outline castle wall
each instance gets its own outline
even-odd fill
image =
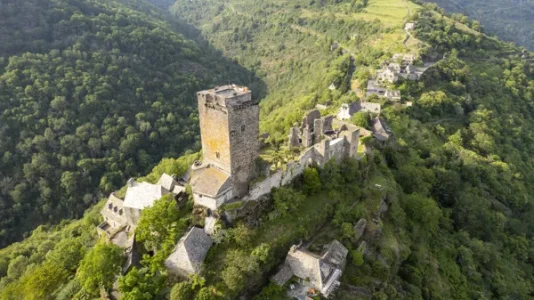
[[[288,163],[286,171],[279,170],[268,177],[264,180],[252,186],[247,196],[242,200],[249,201],[253,201],[258,199],[262,196],[269,194],[273,188],[277,188],[289,184],[295,178],[303,173],[305,169],[315,162],[315,152],[314,148],[309,148],[299,157],[299,161],[293,162]]]

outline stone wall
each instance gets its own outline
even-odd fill
[[[198,106],[203,158],[204,162],[215,165],[229,173],[230,173],[231,164],[230,141],[230,137],[228,119],[228,109],[224,105],[220,99],[210,94],[198,93]]]
[[[230,133],[231,176],[235,193],[238,197],[246,194],[248,190],[248,183],[254,176],[256,164],[256,160],[259,156],[260,147],[259,142],[259,106],[255,103],[251,103],[230,108],[228,117]]]
[[[242,199],[245,201],[254,201],[265,195],[269,194],[272,188],[276,188],[287,185],[295,178],[303,173],[306,168],[313,164],[323,167],[326,162],[333,159],[339,162],[346,157],[354,157],[357,153],[360,130],[344,131],[340,137],[334,140],[326,139],[315,145],[307,149],[302,153],[297,161],[288,162],[286,170],[279,170],[272,174],[262,181],[257,183],[250,187],[249,194]]]
[[[288,163],[286,170],[279,170],[272,174],[262,181],[257,183],[250,188],[249,193],[243,200],[248,201],[254,201],[265,195],[269,194],[273,188],[277,188],[289,184],[295,178],[303,173],[305,169],[315,162],[315,148],[309,148],[300,156],[298,161]]]

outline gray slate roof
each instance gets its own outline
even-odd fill
[[[344,268],[348,251],[339,241],[335,240],[328,246],[327,250],[322,257],[303,249],[299,249],[297,246],[293,246],[286,257],[286,265],[290,267],[288,271],[285,266],[271,279],[278,284],[282,284],[289,280],[291,274],[303,279],[309,279],[310,283],[318,289],[322,291],[325,287],[332,274],[336,273],[341,274],[341,269]]]
[[[386,141],[389,139],[389,135],[384,128],[382,124],[382,123],[378,117],[377,117],[372,120],[373,125],[372,127],[375,138],[379,140],[380,141]]]
[[[232,187],[230,177],[230,175],[222,171],[215,167],[208,166],[208,167],[196,170],[193,173],[191,181],[191,185],[193,188],[193,192],[202,194],[211,197],[215,198],[228,190]]]
[[[284,265],[282,267],[271,279],[273,281],[277,284],[280,285],[284,285],[293,275],[293,271],[292,273],[291,269],[288,264],[284,263]]]
[[[324,254],[322,258],[324,261],[329,263],[337,267],[342,267],[345,265],[345,261],[348,253],[348,249],[345,248],[339,241],[335,240],[328,246],[328,248],[325,254]]]
[[[141,210],[145,208],[153,205],[154,201],[159,199],[168,192],[160,185],[156,185],[145,182],[138,183],[133,181],[127,189],[124,204],[125,207],[133,208]]]
[[[163,173],[160,178],[157,184],[160,185],[168,191],[173,191],[174,186],[177,184],[177,183],[173,177],[172,176],[165,173]]]
[[[192,227],[187,234],[180,239],[171,255],[165,260],[165,265],[169,271],[186,277],[191,274],[198,273],[200,270],[206,256],[206,255],[213,243],[212,239],[203,231],[205,230],[196,227]]]

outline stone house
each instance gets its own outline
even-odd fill
[[[301,284],[308,286],[320,292],[323,296],[328,298],[332,293],[340,284],[339,280],[345,267],[348,251],[339,241],[335,240],[327,247],[325,252],[321,255],[316,254],[300,248],[296,245],[292,246],[288,253],[284,264],[278,273],[271,279],[276,283],[280,285],[285,284],[293,275],[301,279]]]
[[[394,69],[388,66],[388,67],[381,71],[377,73],[376,80],[381,82],[385,82],[394,83],[398,81],[398,72]]]
[[[409,22],[405,24],[405,31],[413,31],[415,28],[415,23],[413,22]]]
[[[165,265],[170,274],[173,274],[187,279],[191,274],[198,274],[201,270],[204,261],[207,254],[213,243],[212,239],[207,235],[203,229],[195,227],[192,227],[178,242],[174,250],[165,261]]]
[[[395,102],[399,102],[401,99],[401,94],[399,90],[389,90],[389,89],[385,91],[384,97],[385,97],[389,100]]]
[[[408,65],[412,64],[413,65],[416,60],[416,56],[413,54],[405,54],[397,53],[392,56],[392,60],[396,61],[400,61],[402,65]]]
[[[362,111],[376,114],[380,114],[381,110],[381,105],[378,103],[361,101],[357,101],[349,104],[342,104],[338,112],[337,117],[340,120],[350,120],[355,113]]]
[[[127,233],[132,231],[137,225],[143,209],[152,206],[155,201],[167,194],[172,193],[175,198],[184,193],[184,187],[179,185],[173,177],[164,173],[156,184],[152,184],[147,182],[136,182],[133,178],[128,180],[126,193],[124,199],[117,197],[115,193],[111,193],[104,207],[101,211],[104,221],[97,227],[98,235],[104,236],[113,241],[114,236],[123,231]]]
[[[124,201],[116,196],[115,193],[111,193],[104,207],[100,212],[103,217],[104,221],[97,228],[98,235],[101,236],[111,237],[115,235],[118,231],[122,230],[127,224],[126,215],[124,209]]]
[[[373,135],[378,141],[383,143],[387,142],[389,138],[389,134],[382,124],[382,122],[379,117],[376,117],[372,119],[372,127]]]
[[[202,164],[201,166],[192,166],[192,175],[190,183],[194,188],[193,198],[196,205],[200,205],[213,210],[217,210],[220,206],[234,197],[231,179],[229,174],[215,166],[207,164]]]

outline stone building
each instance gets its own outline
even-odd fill
[[[126,193],[124,199],[117,197],[115,193],[111,193],[104,207],[101,211],[104,221],[97,228],[99,236],[105,236],[113,242],[115,237],[132,231],[138,225],[142,210],[153,205],[155,201],[167,194],[171,193],[175,198],[181,196],[184,192],[184,187],[179,185],[177,181],[171,176],[164,173],[156,184],[152,184],[147,182],[138,182],[133,178],[128,180]]]
[[[372,96],[373,95],[377,95],[381,97],[384,97],[391,101],[396,102],[400,101],[401,99],[401,94],[399,90],[394,90],[383,87],[379,85],[373,80],[369,80],[367,85],[366,92],[366,97]]]
[[[227,85],[199,92],[197,94],[202,146],[203,162],[194,165],[191,181],[195,203],[212,209],[216,209],[225,202],[235,197],[243,197],[248,191],[248,184],[255,174],[255,163],[260,151],[259,134],[259,104],[252,100],[251,91],[246,87],[239,87],[235,85]]]
[[[337,117],[340,120],[350,120],[354,114],[361,111],[380,115],[381,109],[381,105],[378,103],[363,101],[357,101],[352,103],[346,104],[342,104],[338,112]]]
[[[340,284],[339,279],[346,264],[346,258],[349,251],[339,242],[335,239],[326,249],[326,251],[321,255],[316,254],[300,248],[296,245],[292,246],[287,256],[284,264],[280,270],[272,279],[276,283],[280,285],[285,284],[293,275],[301,279],[301,284],[318,291],[327,298]],[[300,295],[292,295],[297,297]]]
[[[384,82],[394,83],[398,81],[398,73],[394,68],[387,66],[389,67],[387,67],[379,72],[378,72],[376,77],[377,81]]]
[[[171,254],[165,261],[165,265],[170,274],[174,274],[184,278],[189,278],[190,275],[199,273],[205,258],[209,250],[213,243],[212,239],[207,235],[203,229],[195,227],[192,227],[178,242],[174,250]]]

